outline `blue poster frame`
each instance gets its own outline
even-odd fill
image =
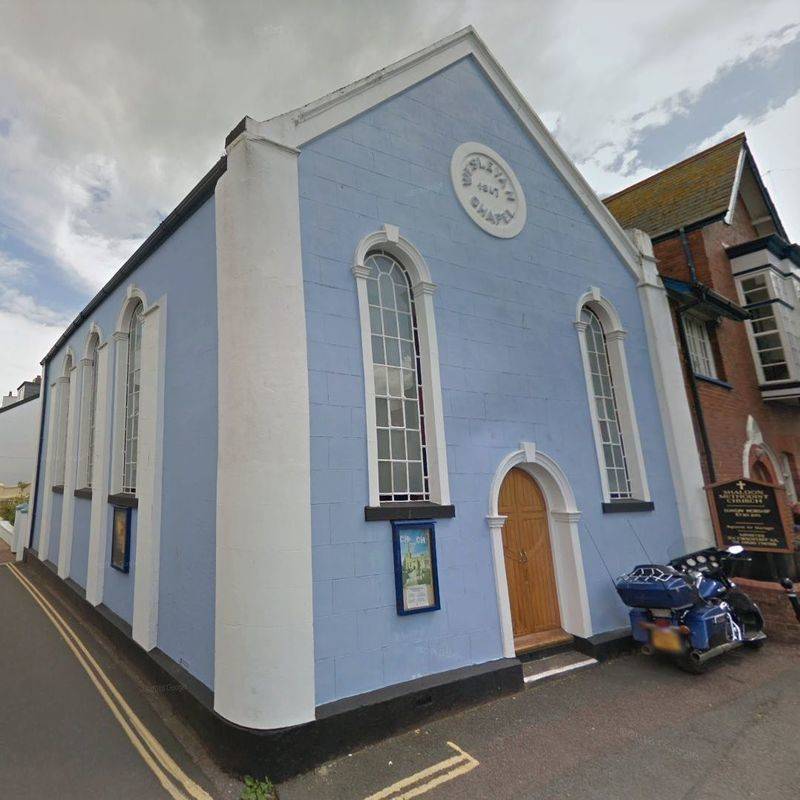
[[[392,536],[395,579],[396,603],[397,615],[404,616],[440,610],[440,600],[435,532],[435,522],[431,520],[401,520],[392,522]],[[432,604],[422,607],[409,609],[405,607],[403,590],[402,557],[400,546],[400,533],[409,529],[427,530],[429,539],[431,562],[431,574],[434,599]]]
[[[124,573],[129,573],[130,565],[130,551],[131,529],[132,509],[128,507],[123,507],[113,506],[111,538],[111,551],[110,566],[117,571]],[[118,515],[125,515],[125,535],[124,550],[121,563],[115,559],[115,534],[117,519]]]

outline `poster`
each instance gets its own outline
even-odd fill
[[[783,490],[769,484],[741,478],[735,481],[724,482],[708,487],[718,543],[723,548],[733,545],[740,545],[747,550],[780,553],[791,552],[790,539],[787,533],[790,529],[782,511],[779,497]]]
[[[111,566],[119,571],[127,573],[129,569],[130,534],[131,514],[131,508],[114,507],[113,512],[111,559]]]
[[[439,609],[438,580],[436,558],[434,525],[432,521],[419,522],[413,521],[393,523],[393,535],[397,605],[398,614],[403,615]]]

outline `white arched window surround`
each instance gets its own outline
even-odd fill
[[[756,449],[761,457],[766,456],[769,460],[774,474],[781,483],[785,485],[783,478],[785,472],[775,451],[763,438],[763,434],[758,423],[752,415],[748,415],[746,426],[747,439],[744,445],[742,459],[743,477],[751,479],[751,452]]]
[[[409,277],[416,308],[423,399],[425,404],[426,439],[430,502],[441,505],[450,505],[450,499],[447,467],[438,347],[434,317],[433,296],[436,286],[432,281],[429,269],[416,247],[401,236],[397,227],[386,224],[382,229],[363,238],[356,249],[352,271],[356,280],[362,338],[362,353],[364,370],[369,486],[369,506],[380,506],[378,478],[378,451],[373,362],[367,281],[370,271],[364,262],[372,251],[381,250],[396,259],[406,271]]]
[[[97,402],[98,394],[97,373],[98,351],[104,340],[102,332],[97,323],[93,323],[86,338],[83,358],[80,363],[81,369],[81,400],[78,457],[77,486],[84,489],[90,489],[92,485],[92,466],[96,449],[96,434]]]
[[[119,313],[113,335],[114,347],[114,398],[112,431],[111,494],[122,494],[124,489],[126,427],[130,327],[133,315],[139,309],[143,318],[152,310],[143,291],[132,284],[127,291],[126,298]]]
[[[62,366],[61,375],[55,380],[56,397],[55,451],[53,485],[63,487],[65,479],[67,436],[69,417],[70,393],[72,374],[76,366],[74,353],[71,347],[67,347]]]
[[[165,294],[151,303],[140,288],[130,283],[127,288],[112,338],[114,347],[112,440],[111,451],[110,501],[114,504],[127,503],[136,507],[136,536],[132,627],[133,639],[146,650],[156,646],[158,625],[159,571],[163,473],[162,447],[164,436],[164,413],[167,299]],[[136,496],[122,495],[124,457],[126,397],[130,324],[132,316],[140,306],[142,318],[138,424]],[[93,597],[102,596],[102,580],[93,580]],[[107,557],[102,541],[98,542],[93,553]],[[103,538],[98,528],[98,539]]]
[[[604,502],[613,505],[607,472],[591,374],[586,332],[588,324],[582,320],[582,313],[586,307],[595,314],[601,325],[604,333],[620,428],[622,435],[630,485],[630,497],[624,501],[642,501],[647,503],[651,500],[630,382],[624,345],[626,332],[615,308],[601,293],[598,288],[593,287],[577,302],[575,322],[582,359],[588,399]]]

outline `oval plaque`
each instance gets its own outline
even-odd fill
[[[475,142],[465,142],[455,149],[451,162],[451,177],[457,198],[467,213],[479,227],[492,235],[503,238],[515,237],[522,229],[526,219],[526,203],[522,188],[513,171],[504,159],[488,146]]]

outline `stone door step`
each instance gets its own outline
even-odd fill
[[[596,665],[599,661],[576,651],[568,651],[544,658],[524,663],[523,668],[524,683],[529,684],[537,682],[579,669]]]

